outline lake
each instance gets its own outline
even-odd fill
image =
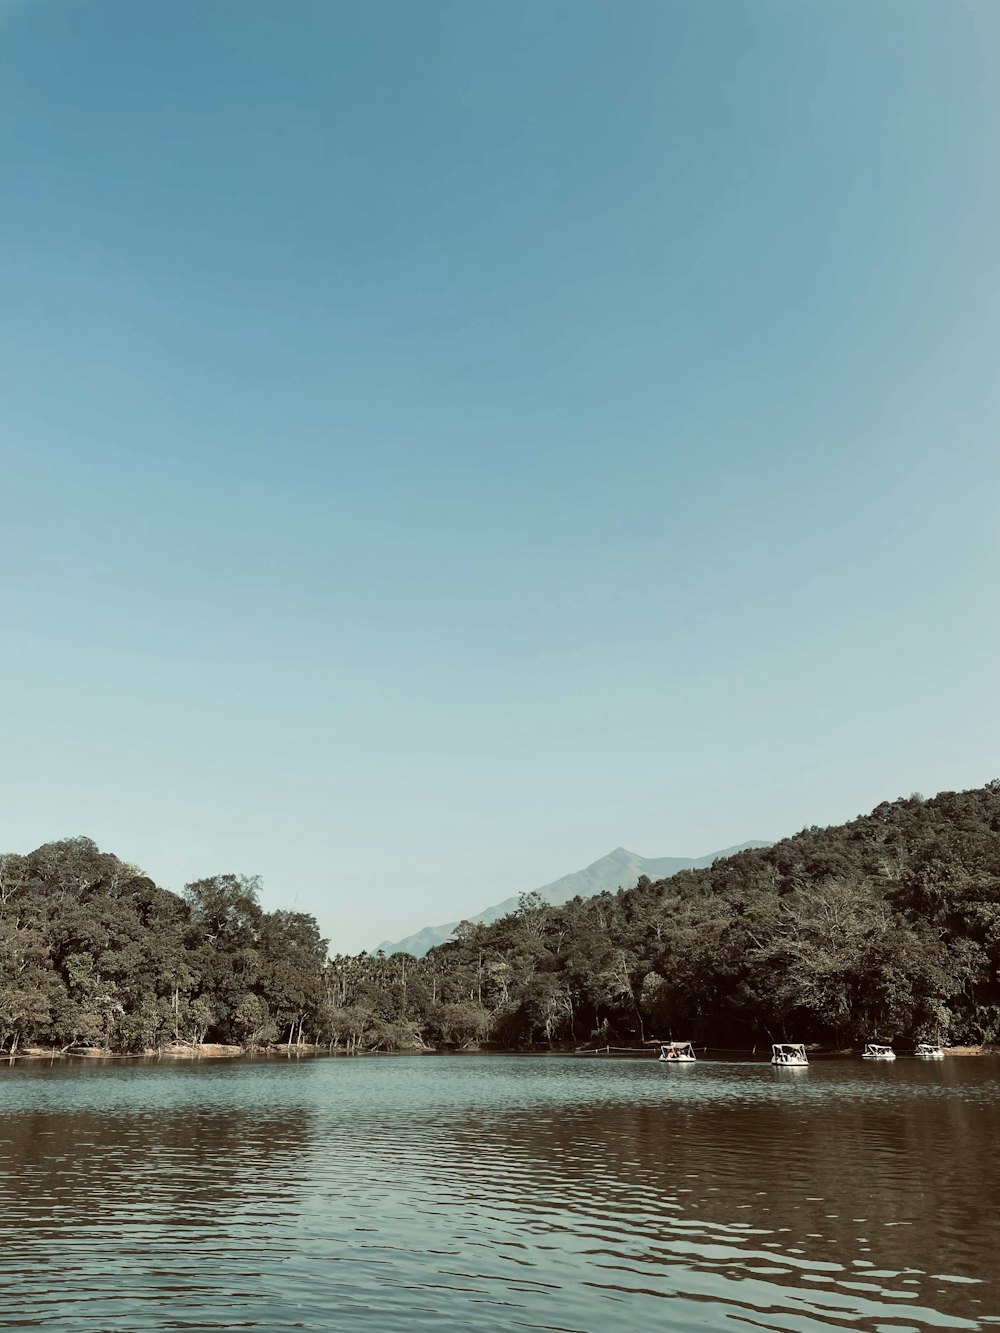
[[[197,1062],[15,1063],[0,1068],[0,1327],[133,1332],[146,1329],[361,1330],[572,1330],[605,1333],[646,1328],[751,1330],[983,1328],[1000,1323],[1000,1063],[990,1057],[872,1065],[853,1060],[816,1061],[807,1071],[775,1070],[769,1064],[711,1062],[670,1068],[648,1058],[481,1056]]]

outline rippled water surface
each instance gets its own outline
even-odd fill
[[[1000,1324],[1000,1064],[993,1059],[899,1060],[893,1067],[834,1060],[800,1071],[722,1062],[668,1069],[651,1059],[471,1056],[249,1062],[17,1064],[0,1069],[0,1327],[115,1331],[157,1329],[549,1329],[607,1333],[650,1327],[677,1329],[973,1329]]]

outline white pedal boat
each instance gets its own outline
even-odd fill
[[[927,1042],[917,1042],[914,1054],[918,1058],[934,1060],[944,1060],[944,1052],[939,1044]]]
[[[775,1043],[772,1047],[772,1054],[771,1063],[777,1066],[794,1067],[805,1067],[809,1064],[804,1045],[792,1043]]]
[[[897,1057],[891,1046],[875,1043],[867,1043],[861,1057],[867,1060],[892,1061]]]
[[[672,1042],[661,1043],[660,1048],[659,1061],[670,1063],[691,1063],[696,1062],[696,1056],[693,1047],[690,1042]]]

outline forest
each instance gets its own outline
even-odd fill
[[[0,1050],[102,1048],[121,1053],[224,1041],[248,1049],[318,1046],[349,1053],[489,1045],[507,1049],[637,1043],[672,1037],[732,1047],[785,1038],[842,1047],[877,1037],[981,1044],[1000,1040],[1000,783],[999,779],[978,789],[896,799],[840,827],[810,827],[765,849],[749,850],[700,869],[553,907],[524,894],[516,911],[489,925],[461,924],[451,939],[421,959],[401,954],[331,955],[314,918],[306,913],[262,910],[258,880],[227,873],[190,883],[179,896],[81,836],[0,858]]]

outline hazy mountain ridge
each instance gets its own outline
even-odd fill
[[[653,881],[671,877],[682,870],[706,868],[716,861],[748,849],[770,847],[769,841],[750,841],[696,858],[678,857],[645,858],[620,846],[583,869],[569,874],[535,890],[549,905],[558,906],[576,897],[587,898],[606,891],[633,887],[643,874]],[[432,948],[448,940],[459,922],[453,921],[444,925],[427,927],[396,942],[385,941],[377,947],[386,954],[408,953],[421,958]],[[518,908],[519,894],[462,919],[474,922],[490,923]]]

